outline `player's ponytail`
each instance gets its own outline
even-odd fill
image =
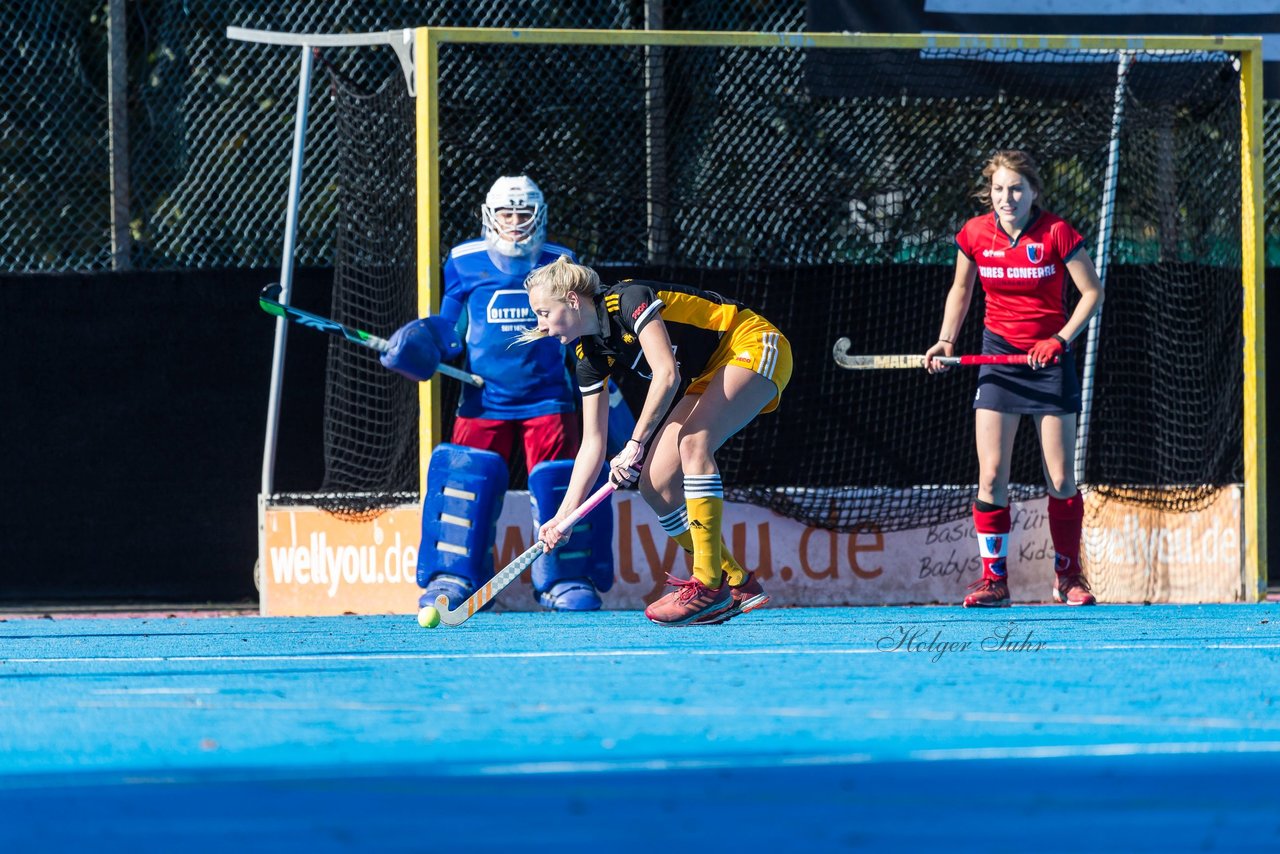
[[[562,255],[555,262],[532,271],[526,278],[524,284],[527,293],[535,288],[545,288],[549,297],[561,302],[567,302],[567,296],[570,291],[578,294],[580,298],[596,299],[601,290],[601,283],[598,275],[592,268],[569,261],[567,256]],[[515,343],[528,344],[546,337],[546,332],[535,326],[520,333],[515,339]]]

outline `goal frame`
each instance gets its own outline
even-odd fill
[[[439,233],[440,194],[439,151],[439,48],[443,44],[604,45],[654,48],[684,46],[757,48],[959,50],[1078,51],[1138,52],[1143,51],[1231,52],[1240,55],[1241,123],[1241,222],[1243,374],[1243,586],[1246,598],[1263,599],[1267,582],[1266,421],[1265,356],[1262,39],[1258,37],[1134,37],[949,34],[918,35],[786,32],[763,33],[647,30],[531,29],[430,27],[351,35],[295,34],[228,27],[228,39],[301,48],[297,118],[281,272],[282,302],[288,302],[305,134],[311,49],[326,46],[387,45],[397,52],[415,103],[416,149],[418,315],[432,314],[439,308],[442,291],[443,246],[432,237]],[[441,395],[436,383],[419,384],[420,495],[424,490],[430,452],[442,439]],[[287,324],[277,321],[263,471],[263,495],[270,495]]]

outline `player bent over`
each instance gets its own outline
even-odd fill
[[[550,518],[568,481],[578,443],[577,403],[562,344],[549,340],[530,347],[512,347],[517,336],[534,325],[522,283],[530,271],[563,257],[573,261],[572,250],[546,241],[547,207],[541,189],[528,176],[499,177],[481,205],[483,236],[452,247],[444,264],[444,295],[439,315],[409,323],[391,337],[392,351],[383,357],[383,364],[416,380],[428,379],[439,360],[464,352],[454,328],[460,328],[465,339],[466,369],[484,378],[483,388],[463,387],[450,443],[436,447],[429,462],[418,570],[422,605],[431,604],[443,593],[455,609],[494,574],[491,552],[516,441],[523,444],[536,523]],[[534,596],[548,609],[574,611],[599,609],[600,595],[612,585],[612,508],[605,503],[574,530],[579,541],[560,555],[539,561],[533,570]],[[633,420],[623,404],[613,412],[628,433]],[[433,341],[441,346],[441,355],[430,352]]]
[[[1027,152],[997,151],[985,164],[977,197],[992,211],[969,220],[956,237],[958,252],[953,284],[948,294],[938,342],[926,351],[926,368],[931,374],[947,370],[932,357],[953,355],[955,341],[970,306],[975,280],[981,280],[986,300],[983,352],[994,354],[1027,353],[1027,366],[982,366],[974,401],[979,475],[978,495],[972,509],[984,573],[963,601],[966,607],[1008,606],[1007,553],[1011,523],[1007,490],[1016,430],[1023,414],[1032,415],[1038,432],[1048,490],[1049,523],[1055,554],[1054,600],[1073,605],[1092,605],[1096,601],[1083,575],[1079,556],[1084,503],[1074,479],[1076,420],[1082,403],[1071,343],[1101,306],[1104,292],[1081,236],[1067,222],[1043,209],[1042,184],[1036,164]],[[1063,295],[1066,271],[1081,294],[1071,317],[1066,316]]]
[[[675,590],[649,605],[645,615],[655,623],[670,626],[719,623],[764,604],[768,598],[758,580],[736,562],[721,539],[723,488],[714,453],[760,413],[775,410],[793,369],[789,341],[770,323],[744,306],[713,293],[679,285],[631,280],[604,289],[596,272],[563,258],[530,274],[525,285],[538,327],[521,336],[531,346],[548,337],[567,343],[578,337],[577,379],[583,402],[583,436],[568,488],[557,513],[541,527],[539,537],[551,549],[562,541],[555,525],[586,498],[606,453],[607,396],[603,392],[611,373],[629,371],[648,381],[648,391],[630,439],[610,463],[610,478],[618,486],[638,485],[645,500],[657,513],[665,530],[693,555],[693,576],[687,580],[668,577]]]

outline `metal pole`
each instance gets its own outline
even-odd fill
[[[111,248],[112,270],[130,270],[131,238],[129,215],[130,180],[127,93],[128,76],[126,0],[110,0],[108,7],[108,65],[109,143],[111,210]]]
[[[1124,101],[1127,84],[1127,75],[1133,56],[1132,51],[1120,51],[1119,56],[1108,157],[1099,222],[1097,274],[1105,289],[1117,184],[1120,146],[1120,131],[1123,119]],[[1083,481],[1087,453],[1101,310],[1090,319],[1082,380],[1082,407],[1078,424],[1074,476],[1077,484]]]
[[[302,45],[294,137],[286,215],[286,222],[279,283],[281,287],[280,302],[287,305],[290,301],[300,193],[302,178],[313,49],[307,45]],[[261,492],[265,496],[272,494],[275,457],[288,325],[286,318],[278,317],[276,323],[263,464]]]
[[[667,213],[668,185],[666,163],[666,116],[663,48],[655,45],[645,45],[645,79],[647,190],[647,250],[650,265],[666,262],[668,250],[668,230]],[[645,30],[663,30],[663,0],[647,0]]]

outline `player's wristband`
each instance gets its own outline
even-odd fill
[[[1067,341],[1059,334],[1054,334],[1052,337],[1060,342],[1065,350],[1069,346]]]

